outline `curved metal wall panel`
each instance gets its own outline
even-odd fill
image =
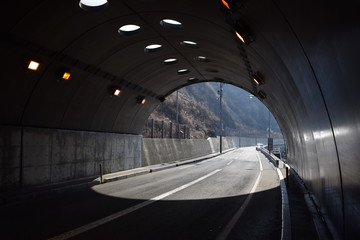
[[[290,3],[286,1],[277,1],[280,13],[287,21],[298,41],[309,64],[300,64],[309,67],[313,77],[304,81],[302,86],[298,86],[299,90],[306,91],[311,94],[304,94],[302,98],[309,113],[306,129],[302,130],[302,135],[305,141],[299,145],[302,149],[297,149],[292,157],[294,162],[308,163],[314,162],[311,164],[300,166],[296,164],[307,183],[311,188],[326,219],[336,237],[349,239],[360,234],[359,226],[360,206],[359,179],[360,165],[359,158],[356,149],[360,139],[359,116],[360,105],[356,98],[357,90],[360,86],[357,76],[358,72],[356,64],[359,60],[358,43],[360,39],[359,22],[355,9],[359,8],[359,4],[354,2],[345,4],[314,2],[304,2]],[[319,168],[318,174],[313,170],[317,164]],[[311,27],[306,23],[311,21]],[[307,21],[303,21],[305,14]],[[320,95],[317,100],[315,95]],[[295,74],[295,70],[290,71]]]
[[[319,162],[323,167],[321,174],[321,180],[323,181],[322,194],[325,202],[330,202],[329,206],[343,204],[343,215],[344,225],[342,229],[337,226],[343,233],[344,238],[350,238],[360,235],[359,225],[360,207],[360,180],[359,176],[360,168],[359,154],[357,152],[360,136],[360,105],[357,90],[360,86],[358,79],[359,46],[360,36],[359,26],[360,20],[356,11],[360,6],[359,2],[348,2],[344,4],[337,4],[328,2],[324,4],[311,2],[313,8],[309,8],[305,5],[292,4],[284,3],[284,11],[303,46],[322,92],[327,109],[332,129],[313,129]],[[311,29],[299,20],[303,12],[307,13],[307,19],[313,23]],[[329,165],[329,161],[335,155],[339,156],[337,164]],[[341,181],[338,186],[333,184],[338,182],[334,174],[341,173]],[[323,209],[325,214],[333,212],[331,208]],[[328,150],[335,147],[336,152]],[[322,9],[321,13],[315,9]],[[341,190],[343,195],[338,195]]]
[[[343,227],[346,223],[343,209],[342,192],[343,188],[335,138],[332,133],[332,124],[322,89],[318,82],[318,77],[303,45],[302,41],[298,38],[298,34],[312,39],[313,35],[309,32],[297,33],[297,27],[292,24],[284,13],[285,12],[295,19],[304,19],[298,15],[307,12],[308,5],[301,3],[303,8],[292,8],[293,12],[285,8],[291,3],[277,3],[266,1],[259,1],[248,4],[245,21],[253,23],[252,28],[257,37],[256,42],[251,46],[272,68],[276,70],[276,74],[285,87],[285,91],[291,91],[289,95],[282,94],[275,82],[268,79],[263,88],[265,92],[270,93],[266,100],[271,109],[279,109],[272,112],[275,116],[277,111],[287,115],[294,115],[278,119],[280,123],[286,130],[284,134],[289,147],[289,160],[311,191],[317,203],[330,225],[334,226],[333,231],[343,237]],[[301,21],[303,27],[308,27],[308,21]],[[316,39],[316,42],[326,41],[326,39]],[[318,22],[320,19],[313,19],[309,22]],[[258,8],[259,4],[263,8]],[[313,42],[312,46],[317,46]],[[279,104],[274,105],[275,101]],[[258,16],[262,16],[259,20]]]

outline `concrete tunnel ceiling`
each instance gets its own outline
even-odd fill
[[[357,99],[359,86],[358,75],[359,46],[359,4],[354,1],[332,2],[327,1],[245,0],[241,1],[139,0],[103,1],[98,10],[86,2],[70,1],[23,1],[9,2],[5,5],[1,42],[2,84],[1,91],[1,125],[30,126],[35,127],[140,134],[146,120],[157,104],[177,89],[190,84],[209,81],[224,82],[243,88],[261,99],[277,119],[289,149],[289,161],[317,197],[321,210],[326,213],[338,233],[349,236],[360,232],[355,225],[359,223],[359,178],[360,164],[353,149],[357,148],[360,137],[360,104]],[[27,70],[29,60],[39,61],[40,65],[37,71]],[[72,73],[68,81],[61,78],[64,72]],[[235,35],[235,29],[243,37],[244,43]],[[253,80],[253,74],[257,74],[259,86]],[[117,97],[112,94],[116,89],[121,90]],[[160,48],[153,48],[152,44],[157,44]]]

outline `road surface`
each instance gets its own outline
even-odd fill
[[[0,206],[1,213],[0,232],[1,239],[137,239],[214,239],[218,240],[227,239],[280,239],[281,229],[281,200],[279,184],[276,173],[267,159],[256,151],[254,147],[238,149],[204,161],[177,167],[91,187],[71,190],[64,193],[30,201]]]

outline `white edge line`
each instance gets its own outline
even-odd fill
[[[190,167],[194,167],[196,165],[189,165],[187,166],[179,167],[179,169],[182,169],[180,170],[185,169]]]
[[[259,162],[260,167],[260,171],[256,180],[249,194],[245,200],[243,204],[238,210],[230,221],[224,229],[219,235],[216,239],[219,240],[225,240],[230,233],[233,228],[243,213],[250,201],[260,181],[262,170],[263,172],[263,168],[259,155],[258,151],[257,153],[257,157]]]
[[[235,160],[232,160],[228,163],[227,164],[228,167],[230,164],[233,164],[231,163]]]
[[[217,169],[210,173],[189,183],[188,183],[168,192],[165,193],[146,201],[126,209],[110,215],[108,216],[92,222],[70,231],[64,233],[49,239],[50,240],[62,240],[70,238],[85,232],[109,222],[127,214],[149,205],[164,198],[182,190],[203,180],[213,175],[222,170],[223,169]]]
[[[217,240],[225,240],[228,236],[235,225],[243,213],[250,201],[260,181],[261,175],[262,172],[260,171],[256,180],[249,194],[242,205],[237,211],[230,221],[229,222],[224,229],[219,235],[216,239]]]
[[[260,171],[263,171],[263,167],[262,163],[260,159],[259,152],[257,152],[257,156],[259,163],[260,167]]]

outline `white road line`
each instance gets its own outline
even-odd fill
[[[261,173],[263,172],[260,171],[258,176],[253,187],[241,207],[240,207],[232,218],[223,230],[218,236],[216,239],[217,240],[225,240],[228,236],[235,225],[238,221],[241,216],[249,203],[259,183],[261,177]]]
[[[260,167],[260,171],[263,171],[263,168],[262,163],[260,159],[259,152],[257,152],[257,156],[259,163]]]
[[[263,167],[260,158],[259,154],[257,151],[257,156],[259,163],[260,167],[260,171],[258,176],[249,194],[245,200],[243,204],[238,210],[233,217],[229,222],[221,233],[220,233],[216,239],[217,240],[225,240],[228,236],[235,225],[243,213],[250,201],[259,183],[261,176],[262,170],[263,172]]]
[[[170,191],[153,198],[149,200],[136,205],[108,216],[87,224],[75,229],[54,237],[49,239],[52,240],[62,240],[70,238],[100,226],[111,221],[144,207],[156,202],[173,194],[193,185],[213,175],[222,170],[223,169],[218,169],[214,171],[189,183],[188,183]]]
[[[190,167],[194,167],[196,165],[186,165],[188,166],[179,167],[179,169],[182,169],[180,170],[185,169]]]
[[[228,164],[227,162],[227,166],[228,166],[235,160],[231,160]]]

